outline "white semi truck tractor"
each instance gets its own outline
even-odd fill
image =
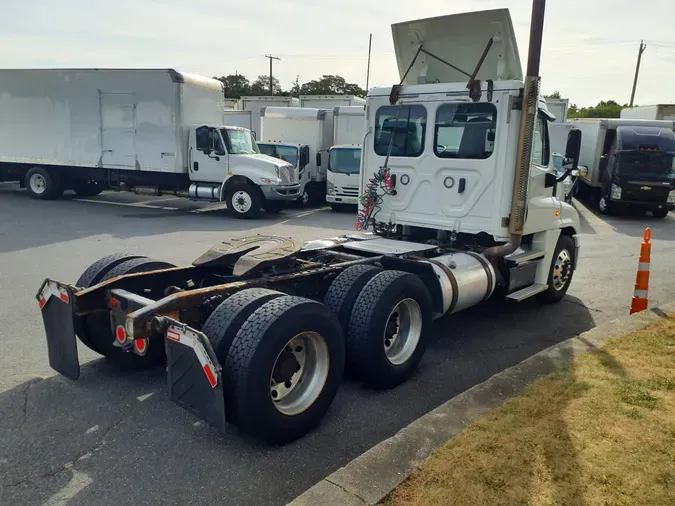
[[[196,200],[225,201],[231,214],[239,218],[254,218],[263,209],[273,212],[280,210],[284,202],[296,199],[300,190],[293,167],[288,163],[260,154],[251,130],[225,124],[225,116],[223,86],[220,81],[169,69],[0,69],[0,181],[18,181],[33,198],[46,200],[58,198],[70,188],[81,197],[91,197],[106,189],[130,191],[142,195],[172,195]]]
[[[535,0],[527,75],[522,72],[510,15],[507,9],[462,14],[395,24],[392,32],[402,81],[397,86],[372,89],[367,98],[361,184],[365,196],[358,225],[369,231],[305,242],[274,236],[245,237],[220,243],[190,264],[180,267],[137,255],[111,254],[88,267],[74,284],[45,279],[36,297],[43,316],[51,367],[74,380],[80,373],[76,339],[119,365],[139,368],[166,364],[169,397],[179,405],[225,432],[229,423],[272,443],[286,443],[304,435],[319,423],[337,393],[345,368],[371,388],[392,389],[412,376],[423,357],[432,320],[499,296],[519,302],[536,296],[543,304],[561,301],[570,286],[579,256],[579,217],[573,207],[552,196],[556,180],[548,140],[549,115],[539,95],[539,61],[545,1]],[[573,169],[578,155],[579,131],[572,133],[565,152]]]

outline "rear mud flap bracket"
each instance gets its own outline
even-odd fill
[[[46,334],[48,350],[49,363],[52,368],[63,375],[73,380],[78,380],[80,373],[80,368],[75,331],[73,322],[74,306],[74,287],[46,278],[36,296],[41,312]]]
[[[167,360],[167,376],[170,399],[175,403],[199,418],[204,420],[225,435],[226,431],[225,411],[222,370],[208,339],[204,334],[170,318],[161,317],[161,326],[165,328],[165,341]]]

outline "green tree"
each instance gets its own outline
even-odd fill
[[[356,84],[351,83],[347,83],[343,77],[335,75],[323,75],[320,79],[307,82],[300,87],[301,94],[310,95],[333,94],[350,94],[360,96],[364,96],[366,92]]]
[[[300,97],[299,96],[301,92],[301,86],[299,82],[299,76],[300,75],[296,76],[296,80],[294,81],[290,91],[290,96],[296,97]]]
[[[250,89],[250,94],[255,96],[260,95],[270,95],[270,80],[269,75],[259,75],[257,79],[251,84]],[[283,92],[278,79],[274,77],[272,83],[274,95],[286,95]]]
[[[627,103],[622,105],[613,100],[606,101],[601,101],[595,106],[577,108],[577,106],[573,104],[570,108],[568,116],[570,117],[583,118],[619,118],[622,109],[628,107]]]
[[[220,80],[224,86],[224,92],[225,98],[239,98],[242,96],[249,95],[251,86],[248,79],[244,75],[235,74],[233,75],[215,77],[215,79]]]
[[[559,99],[561,99],[561,93],[558,91],[556,90],[551,93],[552,94],[544,95],[544,98]]]

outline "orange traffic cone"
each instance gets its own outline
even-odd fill
[[[651,230],[648,226],[644,232],[636,279],[634,294],[631,306],[630,315],[647,309],[648,305],[648,288],[650,272],[651,236]]]

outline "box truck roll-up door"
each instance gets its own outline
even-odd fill
[[[102,166],[111,166],[137,168],[137,158],[135,142],[136,132],[136,107],[134,93],[100,93],[102,161]]]

